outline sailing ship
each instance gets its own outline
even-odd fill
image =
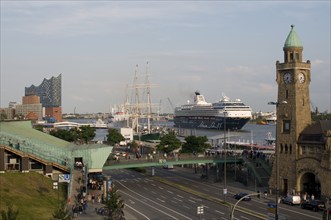
[[[160,139],[160,132],[153,127],[151,123],[153,119],[157,118],[159,116],[154,112],[157,112],[160,108],[159,104],[152,103],[151,94],[151,87],[157,87],[158,85],[150,83],[149,78],[149,67],[147,62],[146,68],[146,72],[144,77],[138,74],[138,65],[136,65],[134,77],[132,84],[128,84],[126,88],[126,92],[124,104],[120,105],[116,107],[112,110],[112,123],[114,127],[128,127],[133,129],[134,135],[134,139],[143,141],[147,139]],[[129,96],[129,91],[132,93]],[[143,80],[140,78],[144,78]]]

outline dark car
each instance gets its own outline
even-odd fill
[[[243,199],[242,200],[246,201],[250,201],[251,199],[251,197],[247,196],[249,194],[241,192],[239,193],[234,195],[234,198],[238,200],[244,197],[246,198]],[[246,196],[248,197],[245,197]]]
[[[314,211],[324,210],[326,207],[324,202],[319,200],[309,200],[307,201],[306,201],[301,204],[301,208],[306,209],[310,209]]]

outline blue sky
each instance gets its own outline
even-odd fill
[[[153,103],[162,103],[161,113],[171,111],[168,97],[176,107],[192,98],[194,91],[199,90],[209,102],[218,101],[223,93],[232,99],[239,98],[256,111],[272,111],[275,107],[266,104],[270,101],[275,101],[277,97],[276,70],[275,64],[277,60],[283,62],[283,46],[290,29],[290,24],[294,25],[304,47],[302,60],[310,60],[312,64],[310,91],[312,105],[318,107],[320,111],[330,111],[331,106],[330,39],[330,1],[67,1],[1,1],[1,107],[7,107],[10,101],[21,102],[25,87],[32,85],[39,85],[43,79],[62,74],[62,105],[64,113],[72,113],[75,107],[77,113],[109,112],[111,107],[124,101],[127,84],[132,82],[137,64],[138,74],[143,75],[146,71],[146,62],[149,62],[150,83],[159,85],[151,90]]]

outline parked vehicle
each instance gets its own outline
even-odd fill
[[[301,204],[301,208],[304,209],[310,209],[314,211],[317,211],[324,210],[326,207],[324,202],[319,200],[310,200],[306,201]]]
[[[290,196],[285,196],[281,198],[281,203],[288,204],[292,206],[295,205],[300,205],[301,203],[301,198],[300,196],[288,195]]]
[[[234,198],[238,200],[242,198],[245,197],[244,199],[242,200],[245,201],[250,201],[251,199],[252,198],[246,195],[249,195],[246,193],[241,192],[239,193],[234,195]],[[246,197],[244,196],[246,196],[248,197]]]

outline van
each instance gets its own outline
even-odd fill
[[[300,196],[290,195],[289,196],[285,196],[281,198],[281,203],[288,204],[292,206],[293,205],[300,205],[301,203],[301,198]]]

